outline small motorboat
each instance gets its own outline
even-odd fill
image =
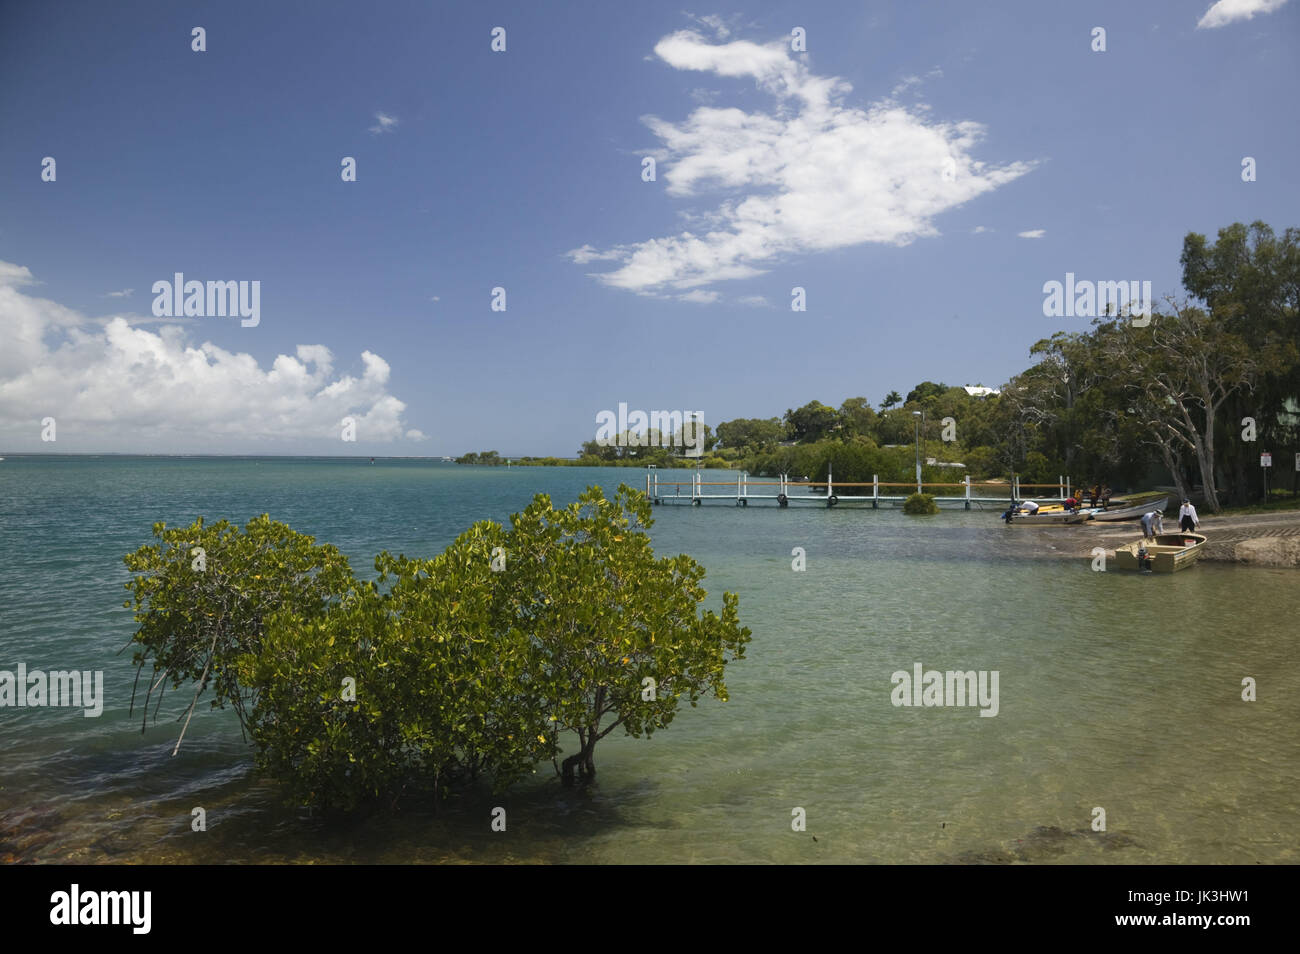
[[[1102,521],[1117,521],[1140,518],[1146,513],[1153,511],[1163,512],[1167,507],[1169,500],[1168,496],[1152,498],[1142,502],[1116,501],[1120,506],[1113,508],[1099,509],[1094,514],[1094,519]]]
[[[1009,510],[1001,516],[1007,524],[1016,523],[1027,525],[1050,525],[1079,524],[1093,519],[1093,512],[1089,510],[1067,510],[1060,506],[1053,507],[1049,505],[1041,507],[1036,511],[1032,513],[1015,510]]]
[[[1158,534],[1151,543],[1144,539],[1116,548],[1116,565],[1119,569],[1130,570],[1148,569],[1154,572],[1172,572],[1192,566],[1198,559],[1208,539],[1204,535],[1191,532]],[[1145,548],[1148,566],[1140,565],[1140,551]]]

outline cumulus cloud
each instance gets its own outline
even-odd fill
[[[1028,239],[1038,239],[1044,237],[1046,233],[1044,229],[1035,229],[1018,232],[1018,237]]]
[[[1258,15],[1271,13],[1283,7],[1288,0],[1217,0],[1206,12],[1197,23],[1197,29],[1209,29],[1221,27],[1240,20],[1249,20]]]
[[[293,355],[280,354],[265,370],[251,354],[228,351],[209,342],[193,345],[191,337],[201,324],[168,324],[155,331],[135,326],[123,315],[98,322],[52,301],[23,293],[21,286],[33,283],[29,269],[0,261],[0,333],[6,345],[0,352],[0,434],[8,441],[28,441],[44,416],[56,418],[60,442],[71,433],[102,447],[224,450],[233,443],[340,438],[342,418],[354,418],[358,442],[424,438],[402,421],[406,405],[386,390],[391,368],[381,356],[364,350],[360,375],[336,374],[331,349],[319,344],[298,345]]]
[[[111,291],[106,293],[104,297],[117,298],[127,298],[131,296],[134,290],[129,288],[118,291]]]
[[[398,118],[381,112],[375,112],[376,125],[369,127],[369,131],[373,134],[379,134],[392,131],[399,123]]]
[[[972,234],[982,234],[991,230],[981,224],[972,229]]]
[[[769,303],[768,299],[764,296],[760,295],[741,296],[738,300],[740,304],[753,307],[767,307]]]
[[[681,301],[700,303],[712,303],[716,301],[720,298],[720,293],[716,291],[700,289],[696,289],[689,292],[676,296]]]
[[[1032,161],[992,166],[973,158],[971,151],[984,133],[976,122],[940,122],[927,119],[925,107],[905,108],[889,97],[862,109],[844,102],[852,87],[838,78],[814,75],[782,42],[763,44],[742,40],[714,44],[692,29],[662,37],[653,52],[669,67],[747,79],[777,102],[772,113],[701,105],[679,124],[650,115],[642,120],[662,142],[661,178],[669,196],[696,197],[707,191],[723,193],[718,204],[704,213],[687,213],[688,228],[673,235],[597,249],[587,244],[566,254],[575,264],[615,261],[619,267],[595,275],[603,284],[644,294],[678,293],[720,281],[758,276],[781,257],[820,252],[866,243],[905,245],[920,237],[936,235],[934,217],[1023,175],[1033,167]]]

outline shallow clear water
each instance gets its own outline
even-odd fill
[[[98,720],[73,710],[0,708],[0,857],[42,861],[220,861],[927,862],[1295,862],[1300,764],[1300,674],[1294,661],[1300,578],[1294,571],[1202,565],[1170,577],[1095,573],[1076,552],[1079,528],[1006,528],[990,510],[911,519],[894,510],[656,507],[652,534],[658,554],[688,552],[707,567],[711,603],[726,589],[739,593],[742,620],[755,634],[746,658],[727,670],[731,701],[702,703],[649,741],[609,737],[597,751],[599,785],[585,793],[561,790],[549,766],[505,797],[467,797],[436,815],[418,806],[342,824],[284,810],[258,774],[232,714],[199,707],[179,756],[170,755],[187,697],[176,692],[145,732],[127,714],[134,672],[124,646],[133,632],[121,555],[150,540],[152,522],[188,523],[198,516],[240,522],[262,512],[340,547],[363,574],[379,550],[431,556],[477,518],[504,519],[542,491],[565,504],[591,483],[645,485],[642,471],[563,468],[472,468],[418,461],[12,457],[0,463],[0,668],[103,669],[108,703]],[[990,719],[971,707],[895,707],[890,674],[919,662],[927,669],[999,671],[999,713]],[[507,808],[507,832],[489,830],[490,809]],[[1242,678],[1258,680],[1258,702],[1241,701]],[[205,808],[209,830],[191,832],[191,809]],[[791,571],[793,547],[807,550],[807,571]],[[1106,832],[1090,831],[1095,807],[1106,809]],[[806,810],[807,832],[790,829],[795,807]]]

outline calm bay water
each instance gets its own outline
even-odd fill
[[[1086,528],[1005,528],[990,510],[911,519],[894,510],[661,507],[651,532],[657,554],[688,553],[705,565],[712,605],[724,589],[739,592],[742,621],[754,631],[747,658],[727,670],[731,701],[688,708],[651,741],[608,737],[597,750],[598,786],[586,792],[562,791],[549,766],[506,796],[463,799],[437,815],[419,806],[341,824],[285,810],[255,770],[233,714],[199,707],[179,756],[170,755],[188,695],[169,694],[159,721],[144,730],[127,713],[135,673],[124,646],[133,634],[121,555],[150,540],[153,522],[244,521],[263,512],[341,548],[363,575],[379,550],[432,556],[476,519],[504,520],[542,491],[567,504],[588,484],[644,486],[642,471],[565,468],[471,468],[417,461],[12,457],[0,463],[0,668],[103,669],[107,700],[101,718],[85,719],[79,710],[0,708],[0,856],[39,861],[546,862],[1297,862],[1300,677],[1293,650],[1300,608],[1300,577],[1293,571],[1203,565],[1170,577],[1093,573],[1087,560],[1063,558]],[[976,708],[893,707],[890,676],[919,662],[932,669],[998,670],[999,714],[981,719]],[[489,810],[507,808],[508,831],[489,831]],[[1241,680],[1256,678],[1260,701],[1241,702]],[[206,809],[208,831],[191,832],[192,808]],[[1090,831],[1094,806],[1106,809],[1106,833]],[[790,830],[795,806],[807,811],[807,833]],[[791,572],[793,547],[807,551],[807,571]]]

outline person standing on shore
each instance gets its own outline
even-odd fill
[[[1180,530],[1186,532],[1195,531],[1199,525],[1199,518],[1195,508],[1188,499],[1184,499],[1180,508],[1179,514],[1180,520]]]
[[[1140,522],[1143,530],[1144,538],[1147,540],[1154,539],[1157,533],[1163,533],[1163,514],[1159,511],[1152,511],[1143,515]]]

